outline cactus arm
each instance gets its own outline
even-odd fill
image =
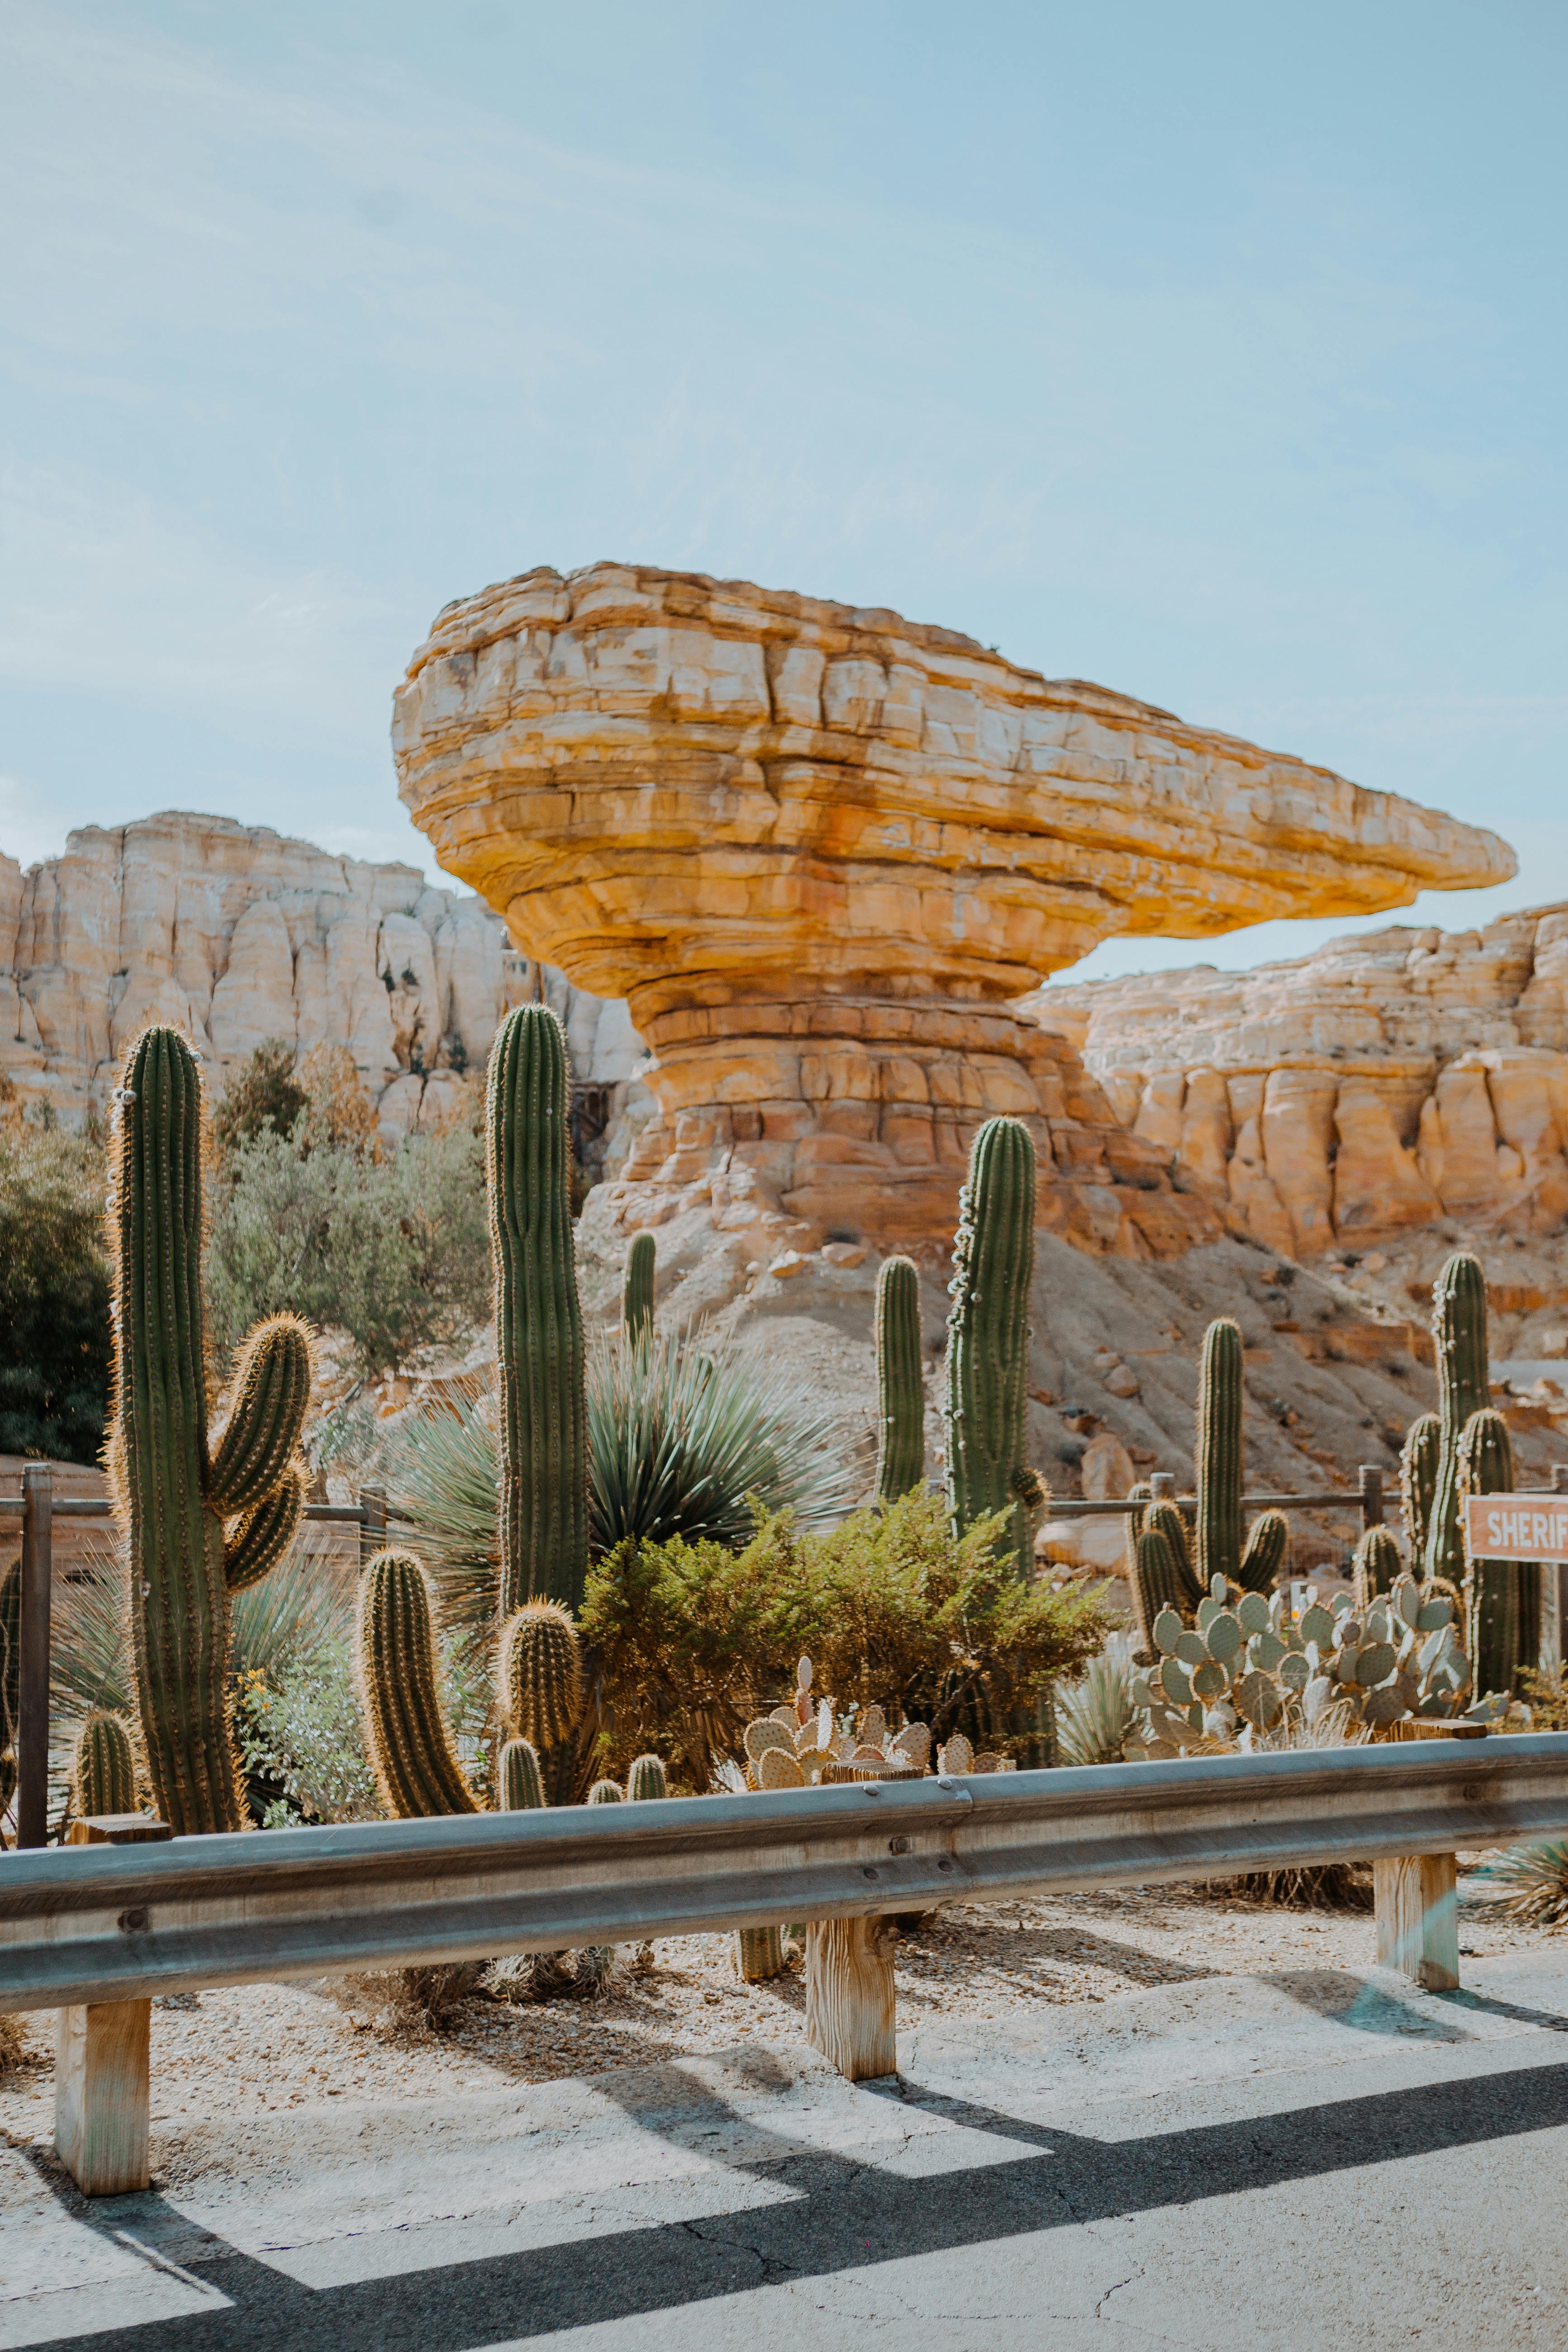
[[[1424,1559],[1426,1577],[1438,1576],[1458,1585],[1465,1572],[1464,1549],[1459,1522],[1460,1439],[1470,1417],[1490,1406],[1485,1278],[1477,1259],[1465,1253],[1455,1253],[1445,1265],[1434,1286],[1433,1338],[1440,1388],[1440,1449]]]
[[[208,1504],[223,1517],[251,1512],[273,1492],[284,1477],[300,1441],[310,1400],[312,1372],[310,1333],[299,1318],[281,1314],[256,1327],[244,1343],[236,1378],[233,1409],[211,1465],[207,1488]]]
[[[654,1328],[657,1247],[653,1233],[644,1230],[634,1236],[627,1255],[623,1290],[623,1323],[626,1339],[634,1345],[650,1337]]]
[[[891,1503],[921,1484],[924,1475],[924,1391],[921,1340],[918,1271],[910,1258],[899,1255],[886,1259],[879,1271],[876,1305],[875,1340],[879,1391],[877,1496],[883,1504]]]
[[[245,1818],[225,1694],[229,1623],[221,1518],[207,1504],[206,1373],[200,1268],[202,1110],[200,1078],[189,1046],[170,1028],[152,1027],[137,1038],[127,1057],[110,1148],[116,1372],[112,1446],[120,1521],[129,1559],[132,1652],[147,1765],[159,1810],[175,1834],[238,1830]]]
[[[990,1511],[1011,1513],[1010,1548],[1023,1576],[1032,1568],[1027,1512],[1014,1482],[1024,1465],[1029,1302],[1035,1259],[1036,1145],[1027,1129],[1017,1119],[1000,1118],[988,1120],[975,1136],[954,1244],[946,1365],[945,1413],[949,1509],[958,1534]]]
[[[1195,1457],[1196,1481],[1196,1573],[1205,1593],[1216,1572],[1233,1583],[1240,1581],[1242,1539],[1243,1341],[1239,1327],[1227,1318],[1211,1323],[1205,1336],[1200,1378]]]
[[[385,1803],[394,1818],[412,1819],[476,1813],[481,1810],[462,1771],[439,1703],[428,1588],[423,1568],[412,1554],[389,1549],[370,1561],[363,1573],[359,1606],[358,1680],[362,1712],[371,1759]]]
[[[259,1581],[290,1548],[300,1525],[305,1503],[306,1480],[303,1469],[297,1463],[289,1466],[279,1483],[240,1519],[237,1528],[225,1541],[224,1562],[226,1581],[230,1596]]]
[[[530,1598],[552,1598],[575,1612],[581,1605],[588,1562],[588,1488],[584,1344],[576,1281],[567,1161],[568,1067],[560,1024],[547,1007],[532,1004],[515,1008],[502,1024],[492,1049],[488,1093],[487,1160],[494,1275],[501,1452],[500,1615],[503,1622]]]

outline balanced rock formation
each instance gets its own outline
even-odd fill
[[[1334,940],[1310,957],[1236,972],[1197,970],[1038,990],[1023,1008],[1080,1052],[1126,1127],[1173,1160],[1184,1182],[1235,1213],[1259,1239],[1297,1258],[1376,1242],[1449,1218],[1523,1236],[1558,1234],[1568,1223],[1568,906],[1505,915],[1478,932],[1399,927]]]
[[[948,1236],[973,1128],[995,1111],[1025,1118],[1039,1143],[1047,1216],[1089,1218],[1081,1192],[1107,1193],[1100,1229],[1132,1254],[1212,1232],[1200,1202],[1171,1193],[1160,1156],[1120,1137],[1098,1088],[1007,1002],[1114,932],[1211,933],[1279,915],[1358,911],[1406,904],[1420,887],[1479,886],[1513,871],[1497,837],[1081,681],[1047,681],[953,632],[741,583],[601,562],[566,577],[543,568],[445,608],[397,696],[393,736],[403,798],[442,861],[504,914],[513,939],[593,992],[628,998],[659,1108],[625,1169],[616,1208],[624,1223],[658,1223],[707,1190],[717,1218],[768,1233]]]
[[[127,1045],[150,1020],[172,1023],[193,1039],[215,1083],[262,1042],[279,1038],[301,1053],[319,1043],[348,1045],[386,1133],[396,1135],[439,1112],[458,1094],[464,1071],[481,1072],[495,1029],[509,1005],[535,992],[536,974],[481,899],[430,887],[414,867],[358,862],[232,819],[167,812],[119,828],[86,828],[70,834],[65,853],[26,871],[0,853],[0,1072],[24,1103],[47,1102],[65,1124],[75,1125],[116,1085]],[[548,973],[543,989],[566,1021],[577,1076],[608,1096],[641,1055],[623,1006],[605,1006]]]

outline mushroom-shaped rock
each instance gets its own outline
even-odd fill
[[[949,1231],[970,1132],[985,1115],[1011,1112],[1035,1124],[1048,1178],[1051,1131],[1115,1126],[1069,1047],[1010,1011],[1008,1002],[1115,933],[1205,935],[1280,916],[1357,913],[1407,904],[1421,888],[1483,886],[1513,871],[1498,837],[1079,680],[1049,681],[948,630],[746,583],[603,562],[566,576],[542,568],[445,608],[398,692],[393,731],[402,796],[441,861],[503,913],[517,941],[600,995],[624,996],[656,1059],[650,1078],[661,1107],[624,1173],[663,1214],[697,1187],[737,1229],[778,1216],[809,1226],[910,1234]],[[1083,1181],[1155,1194],[1164,1182],[1157,1153],[1132,1173],[1107,1166],[1103,1142],[1074,1143]]]

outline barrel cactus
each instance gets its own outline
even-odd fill
[[[1460,1442],[1469,1418],[1490,1406],[1486,1286],[1480,1265],[1473,1255],[1458,1252],[1447,1261],[1434,1286],[1433,1336],[1440,1390],[1439,1455],[1423,1559],[1424,1573],[1459,1586],[1466,1570],[1459,1509]]]
[[[464,1774],[440,1705],[428,1584],[421,1562],[409,1552],[389,1549],[372,1560],[362,1573],[358,1613],[358,1687],[371,1760],[384,1803],[392,1816],[407,1819],[469,1814],[482,1810]]]
[[[876,1306],[875,1341],[879,1394],[877,1487],[878,1500],[889,1504],[921,1483],[924,1474],[924,1398],[918,1272],[911,1259],[896,1255],[885,1260],[879,1271]]]
[[[1028,1129],[1017,1119],[1000,1118],[986,1121],[974,1139],[953,1247],[944,1410],[949,1505],[955,1530],[960,1533],[992,1511],[1009,1513],[1008,1548],[1022,1576],[1033,1568],[1028,1504],[1018,1485],[1025,1468],[1030,1292],[1035,1262],[1036,1146]]]
[[[619,1783],[609,1778],[603,1778],[595,1781],[589,1790],[586,1801],[591,1805],[599,1805],[625,1801],[626,1793]]]
[[[657,1247],[653,1233],[644,1230],[634,1236],[628,1251],[624,1277],[622,1306],[623,1328],[627,1341],[635,1345],[650,1336],[654,1328]]]
[[[84,1718],[75,1743],[71,1778],[74,1810],[84,1818],[134,1812],[137,1809],[134,1751],[130,1728],[121,1717],[110,1711],[95,1709]]]
[[[569,1081],[564,1041],[559,1020],[545,1005],[515,1007],[501,1024],[490,1054],[487,1106],[487,1169],[495,1287],[495,1324],[500,1385],[501,1622],[531,1600],[554,1600],[574,1614],[581,1606],[588,1563],[588,1484],[584,1341],[576,1278],[568,1160]]]
[[[1471,1557],[1467,1544],[1466,1599],[1470,1649],[1478,1691],[1512,1696],[1521,1671],[1537,1669],[1540,1662],[1543,1576],[1539,1564]],[[1466,1504],[1470,1497],[1514,1491],[1515,1475],[1510,1435],[1503,1415],[1489,1408],[1474,1413],[1462,1430],[1458,1450],[1458,1514],[1463,1538]]]
[[[1442,1449],[1442,1425],[1438,1415],[1426,1412],[1410,1424],[1400,1456],[1401,1493],[1407,1556],[1417,1578],[1425,1574],[1425,1562]]]
[[[209,1450],[201,1258],[203,1101],[196,1060],[177,1032],[154,1025],[132,1045],[113,1105],[109,1215],[114,1276],[114,1407],[108,1457],[130,1572],[132,1659],[148,1772],[160,1812],[177,1835],[240,1829],[246,1819],[227,1706],[230,1595],[264,1576],[290,1543],[304,1503],[305,1475],[297,1453],[311,1384],[311,1335],[295,1317],[279,1315],[252,1331],[241,1352],[230,1415],[216,1453]]]
[[[662,1800],[668,1795],[668,1780],[663,1760],[656,1754],[647,1753],[636,1758],[627,1770],[626,1785],[626,1799],[632,1801]]]

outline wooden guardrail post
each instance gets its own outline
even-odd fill
[[[379,1486],[364,1486],[361,1491],[362,1520],[360,1533],[360,1562],[362,1566],[386,1548],[387,1500],[385,1489]]]
[[[898,1931],[891,1916],[868,1916],[812,1922],[807,1927],[805,2036],[840,2074],[851,2081],[876,2079],[897,2073],[894,1962]]]
[[[47,1842],[52,1565],[52,1469],[47,1463],[26,1463],[23,1471],[23,1533],[20,1588],[20,1646],[17,1742],[16,1834],[20,1848],[42,1848]]]
[[[1377,1963],[1404,1972],[1430,1991],[1459,1989],[1456,1853],[1447,1853],[1393,1857],[1373,1863]],[[1484,1724],[1460,1724],[1438,1718],[1407,1718],[1392,1727],[1395,1739],[1484,1738],[1488,1731]]]
[[[56,2152],[86,2196],[121,2195],[146,2189],[150,2181],[150,1998],[64,2008],[58,2011],[55,2136]],[[68,1843],[130,1843],[161,1842],[172,1836],[168,1824],[139,1813],[81,1818],[69,1824]],[[121,1917],[121,1927],[133,1932],[133,1914]]]

